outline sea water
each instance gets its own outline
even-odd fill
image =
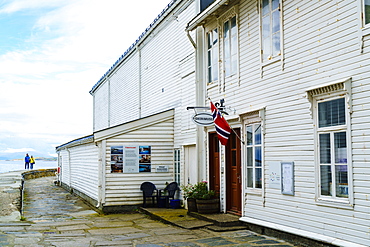
[[[17,171],[24,170],[25,165],[23,160],[12,161],[4,160],[0,160],[0,173],[4,173],[12,171]],[[34,165],[33,167],[34,171],[36,169],[40,169],[57,168],[57,161],[50,161],[36,160]]]

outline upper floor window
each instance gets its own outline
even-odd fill
[[[224,63],[224,72],[225,76],[229,76],[237,73],[237,46],[238,42],[237,33],[237,25],[236,16],[235,16],[230,19],[225,22],[224,21],[223,32],[223,40],[224,50],[223,55],[224,53],[223,59]]]
[[[216,28],[207,33],[207,82],[210,83],[218,80],[218,62],[219,58],[218,53],[218,29]]]
[[[370,24],[370,0],[364,0],[364,19],[365,23],[364,23],[365,25]]]
[[[280,5],[280,0],[261,0],[260,10],[261,26],[261,47],[262,59],[263,61],[270,60],[275,57],[281,54],[281,43],[280,39],[281,33],[281,28]]]

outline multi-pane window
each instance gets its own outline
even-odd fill
[[[262,60],[264,61],[269,60],[281,54],[280,36],[281,36],[280,0],[261,0],[261,11],[260,9],[261,17],[261,32]]]
[[[364,17],[365,25],[368,24],[370,24],[370,0],[364,0]]]
[[[224,21],[223,38],[223,43],[224,49],[223,53],[224,65],[224,70],[225,76],[229,76],[237,73],[237,43],[238,45],[237,38],[237,29],[236,16],[235,16],[230,19],[225,22]]]
[[[347,143],[348,143],[347,136],[346,105],[345,97],[331,100],[318,102],[318,127],[317,132],[318,136],[320,176],[320,196],[324,197],[339,198],[348,198],[348,180]]]
[[[175,149],[174,152],[174,181],[178,183],[179,185],[181,181],[179,180],[181,179],[180,176],[181,172],[180,171],[180,149]]]
[[[246,153],[247,175],[247,188],[262,188],[262,138],[261,123],[258,124],[246,125]]]
[[[218,30],[217,28],[207,33],[207,71],[208,83],[219,80],[218,79],[218,62],[219,58],[218,53]]]

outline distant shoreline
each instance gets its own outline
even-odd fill
[[[35,157],[35,160],[39,160],[40,162],[40,160],[45,161],[57,161],[57,158],[55,157],[50,158],[40,157]],[[19,158],[21,159],[15,159],[5,160],[8,161],[23,161],[23,158]]]

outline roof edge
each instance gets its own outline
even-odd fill
[[[61,151],[63,149],[79,145],[89,143],[93,143],[94,141],[94,134],[90,135],[79,138],[76,139],[61,145],[56,147],[56,152]]]
[[[126,58],[141,40],[150,32],[157,26],[158,21],[162,19],[162,18],[171,8],[177,1],[182,1],[180,0],[171,0],[170,2],[152,22],[136,40],[119,58],[108,70],[99,80],[92,88],[89,92],[92,95],[94,92],[100,85],[109,74]]]

